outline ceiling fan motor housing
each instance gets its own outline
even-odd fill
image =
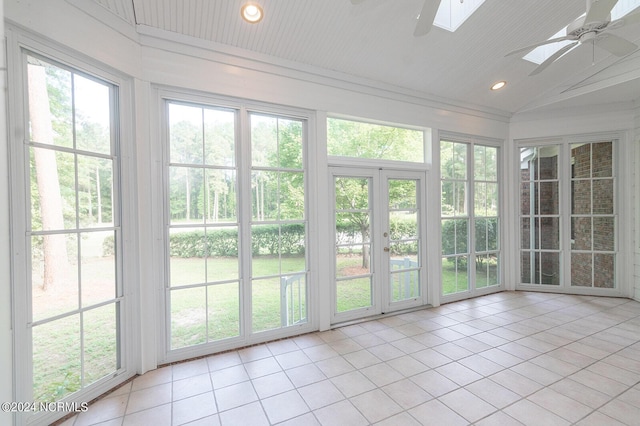
[[[611,16],[609,15],[605,21],[585,23],[586,16],[583,16],[577,19],[567,26],[567,36],[575,40],[585,41],[593,39],[601,32],[605,30],[611,21]]]

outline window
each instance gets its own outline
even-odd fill
[[[425,131],[406,128],[332,118],[327,118],[327,125],[328,139],[327,143],[328,155],[333,156],[352,157],[366,159],[401,161],[420,163],[425,163]]]
[[[442,290],[443,295],[474,291],[478,289],[489,288],[500,285],[499,216],[498,153],[498,148],[479,144],[444,141],[440,142],[441,184]]]
[[[613,164],[613,142],[601,142],[599,143],[573,144],[570,146],[571,154],[571,286],[613,288],[615,284],[615,214]]]
[[[119,179],[118,130],[114,112],[117,98],[117,87],[97,78],[30,53],[25,53],[28,112],[28,133],[25,140],[26,196],[28,204],[25,247],[28,255],[26,300],[28,308],[26,327],[30,341],[31,377],[17,379],[32,383],[32,395],[18,399],[39,402],[59,401],[116,375],[123,366],[122,333],[123,292],[121,278],[122,246]]]
[[[571,143],[567,142],[552,145],[526,146],[520,147],[521,165],[521,189],[520,193],[521,215],[521,282],[525,285],[547,285],[562,287],[611,289],[616,288],[616,218],[614,146],[613,141]]]
[[[304,120],[231,108],[167,100],[168,128],[167,207],[168,231],[168,284],[166,288],[169,317],[168,326],[168,350],[174,350],[209,344],[234,346],[233,341],[242,342],[255,334],[308,323],[307,256],[307,232],[304,151],[306,125]]]
[[[240,293],[239,224],[236,170],[236,111],[169,102],[168,106],[169,124],[169,212],[169,283],[168,296],[171,316],[170,347],[174,349],[234,337],[240,335]]]
[[[561,277],[560,258],[560,203],[561,195],[558,169],[560,146],[556,145],[537,147],[525,147],[521,149],[521,273],[522,283],[537,284],[559,285]]]
[[[307,322],[306,248],[305,179],[303,164],[303,144],[304,126],[302,121],[252,112],[249,117],[251,132],[251,155],[252,217],[251,221],[252,269],[252,332],[258,332]]]

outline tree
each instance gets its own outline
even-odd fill
[[[61,195],[55,150],[41,148],[34,148],[33,153],[40,210],[40,218],[43,230],[64,230],[63,204]],[[29,109],[31,132],[31,140],[43,144],[54,145],[54,132],[52,124],[52,117],[47,86],[47,77],[45,67],[33,59],[28,68],[28,81]],[[43,289],[47,290],[60,284],[66,279],[68,270],[67,248],[64,234],[45,234],[43,238],[43,247],[44,269]]]
[[[359,234],[362,247],[362,268],[368,269],[370,265],[369,247],[370,225],[370,217],[368,212],[369,198],[369,180],[365,178],[337,178],[335,186],[336,196],[336,209],[341,212],[337,219],[338,223],[336,225],[356,230]]]

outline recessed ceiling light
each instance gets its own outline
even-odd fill
[[[249,23],[256,23],[262,20],[264,14],[263,10],[259,4],[251,2],[244,4],[241,8],[241,15],[244,20]]]
[[[490,88],[491,90],[495,91],[501,89],[506,86],[507,82],[503,80],[493,84]]]

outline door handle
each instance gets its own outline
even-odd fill
[[[389,252],[390,251],[389,247],[385,247],[382,249],[386,252]]]

